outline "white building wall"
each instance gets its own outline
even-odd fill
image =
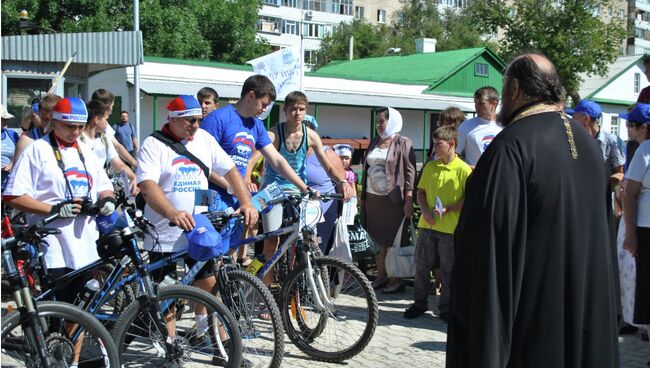
[[[640,87],[639,91],[650,84],[644,74],[642,62],[639,62],[632,67],[613,81],[604,89],[598,92],[593,98],[625,101],[635,101],[638,99],[639,93],[634,91],[634,86],[635,74],[638,74],[640,79]]]
[[[370,138],[371,134],[371,110],[367,108],[338,106],[319,106],[318,113],[319,135],[335,138],[365,137]],[[308,110],[311,115],[315,115],[315,109],[314,105],[310,105]]]
[[[132,116],[134,112],[132,107],[134,104],[127,82],[127,68],[117,68],[98,73],[90,77],[88,83],[89,98],[94,91],[101,88],[106,89],[113,93],[114,96],[121,97],[122,103],[122,110],[128,111]]]

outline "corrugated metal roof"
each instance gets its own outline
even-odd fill
[[[421,98],[401,96],[359,93],[326,92],[308,88],[305,91],[310,103],[314,103],[334,105],[367,107],[388,106],[401,109],[432,110],[441,110],[454,105],[464,111],[474,111],[473,102],[450,102],[448,97],[426,95]],[[239,98],[242,86],[238,84],[192,83],[186,83],[174,81],[154,80],[140,80],[140,89],[146,93],[152,95],[176,96],[182,94],[194,95],[202,87],[209,86],[217,90],[221,98]]]
[[[2,37],[2,60],[12,60],[46,62],[65,62],[74,52],[78,52],[74,59],[75,63],[114,65],[123,66],[139,65],[143,63],[142,33],[133,31],[117,32],[69,33],[11,36]]]

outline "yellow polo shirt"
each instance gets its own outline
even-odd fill
[[[464,198],[465,194],[465,184],[472,170],[469,165],[464,162],[457,156],[446,165],[440,159],[429,161],[425,166],[417,187],[425,191],[428,208],[431,209],[435,208],[436,197],[440,198],[443,207],[453,204]],[[419,228],[432,229],[444,233],[453,234],[458,223],[460,212],[449,212],[441,219],[437,211],[434,215],[435,223],[431,225],[427,223],[421,215],[418,225]]]

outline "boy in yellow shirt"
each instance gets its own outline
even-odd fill
[[[404,312],[404,318],[410,319],[418,317],[428,310],[429,274],[436,260],[436,255],[440,256],[440,269],[442,276],[442,289],[438,305],[438,316],[446,322],[449,311],[449,279],[454,259],[453,240],[453,234],[457,225],[465,194],[465,183],[471,172],[470,166],[460,159],[456,153],[457,131],[454,126],[443,126],[434,131],[434,150],[437,158],[428,162],[424,168],[418,184],[417,200],[422,212],[418,225],[418,237],[415,253],[415,264],[416,270],[414,286],[414,303]]]

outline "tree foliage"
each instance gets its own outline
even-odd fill
[[[257,15],[262,1],[242,0],[140,0],[140,28],[143,33],[144,51],[145,55],[190,59],[210,59],[224,62],[241,63],[269,52],[270,46],[256,34]],[[17,34],[15,26],[20,10],[25,9],[30,13],[31,21],[41,27],[54,32],[89,32],[133,30],[133,0],[4,0],[2,4],[2,35]]]
[[[354,36],[354,57],[359,58],[384,55],[389,48],[399,48],[402,55],[415,54],[415,38],[435,38],[437,42],[436,49],[440,51],[485,46],[491,44],[482,38],[479,31],[464,13],[448,10],[440,14],[438,10],[438,0],[408,0],[397,12],[389,25],[374,25],[362,20],[356,20],[349,24],[344,23],[339,26],[335,32],[324,38],[321,44],[321,48],[317,54],[317,66],[322,66],[334,60],[348,60],[348,44],[350,36]]]
[[[353,58],[365,58],[379,56],[383,55],[387,44],[385,38],[387,30],[384,25],[374,26],[362,19],[356,19],[350,23],[342,23],[338,26],[336,31],[326,37],[322,40],[320,49],[317,53],[317,60],[319,65],[323,65],[335,60],[344,60],[348,59],[349,53],[349,38],[354,35]]]
[[[469,9],[470,18],[483,32],[496,32],[500,30],[504,35],[500,43],[499,51],[504,60],[509,60],[518,53],[529,51],[537,51],[547,56],[555,64],[567,94],[571,96],[574,104],[580,99],[578,92],[579,86],[582,81],[581,74],[605,76],[609,64],[622,54],[622,47],[626,34],[625,20],[612,19],[609,23],[604,23],[597,14],[597,8],[603,11],[614,4],[610,1],[578,0],[555,1],[551,0],[520,0],[510,3],[503,0],[478,0]]]

